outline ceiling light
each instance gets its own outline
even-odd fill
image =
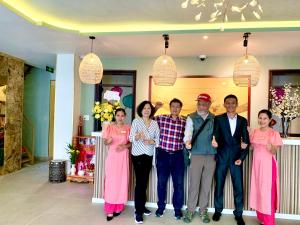
[[[202,39],[207,40],[208,38],[208,36],[206,35],[202,37],[204,38]]]
[[[240,20],[243,22],[247,21],[245,15],[246,11],[250,11],[256,19],[260,19],[263,12],[262,6],[259,4],[259,0],[254,0],[240,1],[240,4],[234,5],[231,0],[215,0],[211,1],[207,0],[185,0],[181,3],[181,7],[184,9],[190,5],[196,7],[201,10],[196,14],[194,18],[196,21],[200,21],[202,16],[206,13],[205,8],[207,12],[209,9],[213,9],[208,13],[210,14],[208,22],[212,23],[213,22],[220,20],[223,24],[227,22],[230,12],[240,14]],[[224,30],[224,25],[222,25],[220,30]]]
[[[92,84],[97,84],[101,82],[103,75],[103,66],[101,61],[97,55],[93,53],[93,40],[96,38],[93,36],[88,37],[90,38],[92,42],[91,45],[91,52],[83,57],[79,67],[79,74],[80,78],[83,83]]]
[[[256,86],[259,80],[261,74],[261,70],[260,65],[256,58],[252,55],[248,55],[248,38],[251,33],[247,32],[249,33],[244,33],[244,37],[243,46],[246,47],[246,51],[244,56],[239,58],[235,63],[234,67],[233,76],[233,80],[236,86],[245,87]]]
[[[169,46],[169,35],[164,33],[163,37],[165,42],[165,53],[157,58],[154,63],[152,72],[154,84],[156,85],[163,86],[173,86],[176,81],[177,75],[176,66],[174,61],[171,57],[166,54],[166,50]]]

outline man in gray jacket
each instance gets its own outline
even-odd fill
[[[209,110],[211,103],[211,97],[205,93],[201,93],[197,99],[197,111],[188,115],[186,123],[184,141],[187,149],[191,149],[191,164],[189,170],[189,189],[187,207],[188,207],[184,217],[184,222],[189,223],[192,221],[199,198],[200,215],[202,222],[209,223],[210,219],[207,210],[209,194],[216,164],[215,159],[216,149],[212,147],[213,128],[214,120],[214,115],[209,112]],[[206,119],[208,120],[200,134],[195,139],[193,146],[191,144],[192,139]]]

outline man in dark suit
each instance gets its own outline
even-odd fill
[[[234,215],[238,225],[245,225],[242,215],[243,211],[243,182],[242,163],[248,153],[249,137],[247,129],[247,120],[243,117],[238,115],[236,111],[238,104],[238,98],[234,95],[229,95],[224,98],[224,106],[226,109],[226,113],[215,117],[214,126],[214,133],[212,145],[217,148],[216,161],[215,181],[216,182],[214,198],[215,212],[213,216],[213,221],[219,221],[220,219],[223,208],[223,194],[225,181],[228,169],[230,170],[234,193],[234,202],[235,206]]]

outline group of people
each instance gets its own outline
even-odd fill
[[[215,176],[214,206],[216,210],[211,218],[215,221],[219,221],[222,215],[224,186],[228,170],[230,171],[234,193],[234,201],[235,207],[234,214],[237,225],[245,225],[242,215],[244,201],[242,164],[250,149],[254,149],[252,169],[250,196],[250,207],[256,210],[259,221],[266,225],[273,225],[275,221],[274,214],[279,201],[278,196],[278,179],[276,161],[274,155],[282,143],[279,133],[271,128],[272,114],[267,110],[261,110],[258,114],[259,128],[252,130],[248,127],[246,119],[237,114],[238,98],[234,95],[229,95],[224,98],[225,113],[215,117],[209,110],[211,103],[211,98],[207,93],[202,93],[197,97],[196,111],[190,114],[185,118],[180,115],[183,104],[179,99],[174,99],[169,102],[170,114],[154,116],[159,104],[155,107],[148,101],[143,101],[137,108],[137,113],[139,117],[133,120],[131,127],[124,123],[126,115],[124,108],[115,111],[115,123],[109,125],[102,135],[105,144],[109,145],[105,166],[104,210],[109,221],[122,212],[128,199],[129,169],[129,154],[130,152],[135,174],[135,189],[134,193],[135,213],[135,222],[139,224],[143,223],[143,216],[152,214],[150,210],[145,207],[149,175],[153,165],[157,167],[157,187],[158,207],[155,213],[156,217],[163,217],[166,205],[167,183],[171,175],[173,186],[172,202],[174,209],[174,215],[177,220],[183,219],[185,223],[190,223],[195,215],[196,207],[199,206],[200,219],[205,223],[209,223],[210,219],[207,210],[212,181]],[[189,181],[187,208],[183,215],[182,211],[184,200],[184,173],[185,169],[184,156],[185,151],[190,152]]]

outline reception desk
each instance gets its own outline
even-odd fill
[[[277,154],[278,168],[280,179],[280,207],[276,216],[277,218],[294,219],[300,219],[300,139],[292,138],[282,140],[284,144]],[[95,203],[103,203],[104,179],[104,167],[107,148],[103,143],[100,133],[95,132],[91,135],[96,136],[96,162],[95,169],[94,192],[92,201]],[[250,210],[249,205],[249,198],[250,181],[252,158],[251,150],[249,155],[244,162],[243,169],[244,177],[244,202],[245,210],[244,215],[255,215],[255,212]],[[229,173],[226,181],[224,191],[224,209],[223,213],[232,213],[234,208],[233,189],[231,181]],[[153,168],[150,175],[147,200],[149,202],[148,206],[156,207],[157,198],[156,189],[157,185],[156,168]],[[128,204],[133,205],[134,193],[134,173],[131,162],[130,163],[129,200]],[[169,180],[167,191],[167,208],[172,208],[172,193],[173,191],[171,179]],[[213,211],[214,183],[213,184],[211,190],[209,205],[209,211]],[[188,176],[185,176],[185,205],[188,194]]]

